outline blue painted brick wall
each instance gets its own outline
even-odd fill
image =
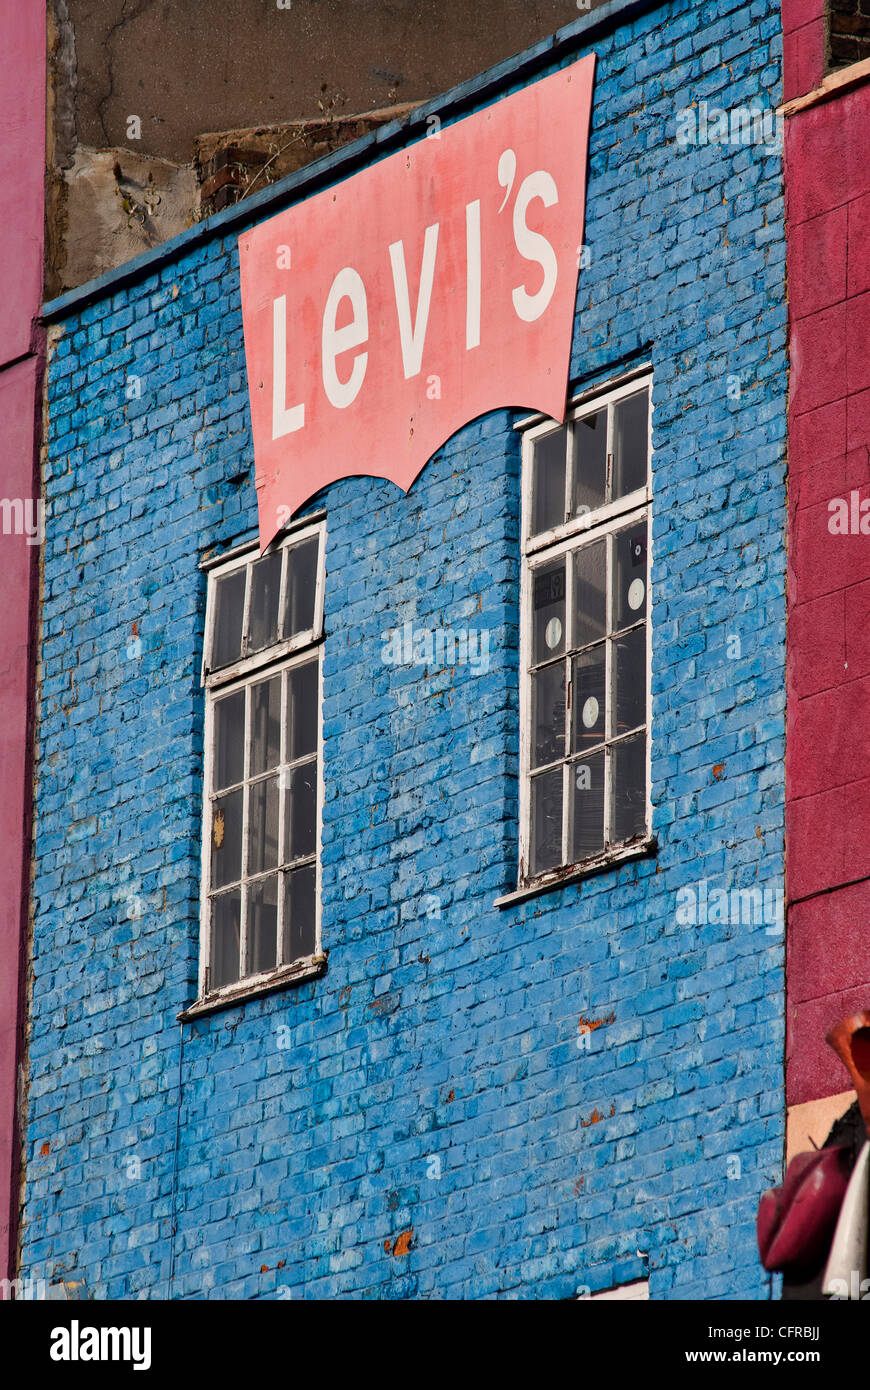
[[[516,877],[519,465],[515,415],[499,411],[467,426],[432,459],[407,497],[380,480],[346,479],[318,500],[328,508],[324,738],[323,939],[331,954],[325,978],[181,1027],[175,1015],[196,996],[203,699],[199,684],[205,593],[201,556],[255,535],[255,503],[235,235],[184,243],[171,263],[72,314],[52,336],[44,484],[50,510],[44,556],[22,1274],[83,1278],[94,1297],[567,1297],[649,1275],[652,1298],[766,1297],[752,1234],[758,1193],[780,1177],[783,1135],[783,942],[763,927],[676,924],[677,890],[686,884],[783,886],[785,308],[781,165],[776,152],[675,144],[677,111],[703,100],[724,108],[779,100],[780,34],[775,0],[673,1],[599,38],[586,234],[593,261],[581,277],[571,376],[593,382],[647,357],[654,361],[653,801],[659,856],[501,910],[492,905]],[[493,656],[487,674],[384,665],[381,633],[404,623],[489,629]],[[613,1017],[577,1049],[579,1019]],[[129,376],[141,378],[141,399],[125,399]]]

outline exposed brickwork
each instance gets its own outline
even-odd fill
[[[698,883],[783,886],[785,317],[781,158],[763,147],[675,146],[676,112],[701,100],[723,108],[780,100],[779,13],[769,1],[668,4],[599,40],[586,235],[593,259],[581,279],[572,371],[588,382],[650,357],[654,365],[653,800],[659,856],[499,911],[492,900],[516,884],[519,442],[505,410],[467,426],[431,461],[407,497],[382,481],[351,478],[328,489],[325,691],[324,942],[331,956],[323,979],[181,1028],[175,1016],[196,994],[203,700],[198,686],[206,583],[196,565],[205,552],[255,535],[256,514],[234,238],[187,246],[171,266],[69,318],[51,356],[47,491],[53,510],[46,549],[23,1273],[76,1273],[96,1296],[328,1297],[568,1297],[648,1275],[652,1298],[766,1297],[753,1239],[758,1193],[780,1177],[783,1140],[783,938],[761,925],[677,925],[677,889]],[[485,627],[491,635],[488,673],[384,665],[381,634],[408,619],[420,626]],[[142,398],[124,399],[130,374],[141,378]]]
[[[829,0],[830,67],[836,69],[870,58],[870,3],[866,0]]]

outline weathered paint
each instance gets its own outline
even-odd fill
[[[37,425],[41,387],[41,336],[36,326],[42,291],[43,191],[45,153],[45,6],[0,0],[0,31],[3,37],[3,77],[0,83],[0,186],[4,190],[0,231],[0,410],[2,454],[0,497],[32,501],[37,495]],[[24,1024],[20,1008],[26,916],[31,798],[31,637],[38,550],[22,535],[8,534],[0,532],[0,562],[3,578],[3,602],[0,608],[0,799],[0,911],[0,1278],[12,1275],[18,1201],[18,1133],[16,1121],[17,1068]]]
[[[870,539],[856,528],[856,534],[831,534],[831,504],[839,498],[850,513],[869,493],[867,462],[870,433],[870,168],[866,148],[870,116],[870,84],[864,84],[788,115],[785,128],[791,376],[789,423],[789,578],[787,795],[788,989],[788,1100],[791,1106],[840,1093],[844,1084],[843,1067],[825,1041],[826,1032],[843,1017],[867,1006],[870,999],[870,592]],[[783,0],[786,96],[796,99],[821,87],[824,77],[823,0]]]
[[[426,138],[242,234],[239,241],[242,304],[262,549],[313,494],[340,478],[361,474],[389,479],[406,491],[427,461],[461,425],[502,405],[520,406],[563,420],[581,249],[594,55],[590,55],[452,125],[435,117]],[[553,130],[572,131],[572,139],[553,142]]]
[[[406,496],[382,480],[341,479],[317,499],[327,510],[324,748],[323,941],[330,959],[323,979],[179,1026],[176,1014],[196,997],[203,699],[198,683],[205,592],[199,559],[257,534],[235,237],[239,219],[182,240],[159,260],[72,303],[50,363],[47,485],[55,510],[46,558],[34,918],[34,955],[22,1271],[82,1276],[96,1297],[569,1297],[648,1279],[651,1298],[766,1297],[753,1236],[758,1195],[782,1175],[783,940],[774,923],[679,922],[678,890],[699,883],[779,889],[783,882],[785,318],[781,159],[770,149],[675,145],[675,111],[699,100],[725,107],[779,101],[780,17],[768,0],[701,6],[674,1],[594,31],[597,60],[586,233],[592,260],[581,278],[572,348],[571,383],[583,388],[650,360],[653,369],[652,796],[658,855],[499,909],[494,900],[517,885],[519,466],[517,411],[497,410],[459,431],[430,461]],[[427,670],[382,662],[382,634],[408,620],[418,627],[481,626],[491,633],[489,670]],[[548,50],[553,70],[587,50],[583,27]],[[506,92],[531,79],[523,58],[501,75]]]

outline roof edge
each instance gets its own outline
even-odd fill
[[[518,78],[531,77],[555,59],[566,55],[578,46],[646,12],[663,6],[667,0],[611,0],[523,52],[415,107],[410,113],[315,161],[256,194],[225,209],[133,259],[43,304],[40,316],[42,323],[55,323],[170,263],[190,249],[253,221],[257,213],[276,212],[283,206],[336,181],[337,174],[347,176],[368,161],[370,154],[401,148],[412,135],[425,134],[428,116],[459,113],[487,96],[493,96]]]

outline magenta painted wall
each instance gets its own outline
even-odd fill
[[[824,1041],[825,1032],[843,1016],[870,1005],[870,536],[830,534],[828,503],[857,489],[861,498],[870,497],[870,243],[870,85],[862,85],[833,100],[808,107],[787,119],[785,137],[791,370],[789,424],[789,604],[787,674],[787,798],[788,986],[787,1097],[790,1105],[848,1090],[847,1074]],[[823,0],[783,0],[786,98],[817,89],[824,77]]]
[[[38,0],[0,0],[3,65],[0,80],[0,186],[4,190],[0,231],[0,496],[14,500],[38,497],[38,427],[41,393],[42,342],[37,320],[42,295],[45,133],[45,10]],[[18,1202],[16,1102],[16,1072],[23,1034],[22,989],[29,869],[33,636],[38,547],[28,545],[24,536],[0,533],[4,595],[0,611],[0,957],[0,1277],[9,1277],[13,1266]]]

